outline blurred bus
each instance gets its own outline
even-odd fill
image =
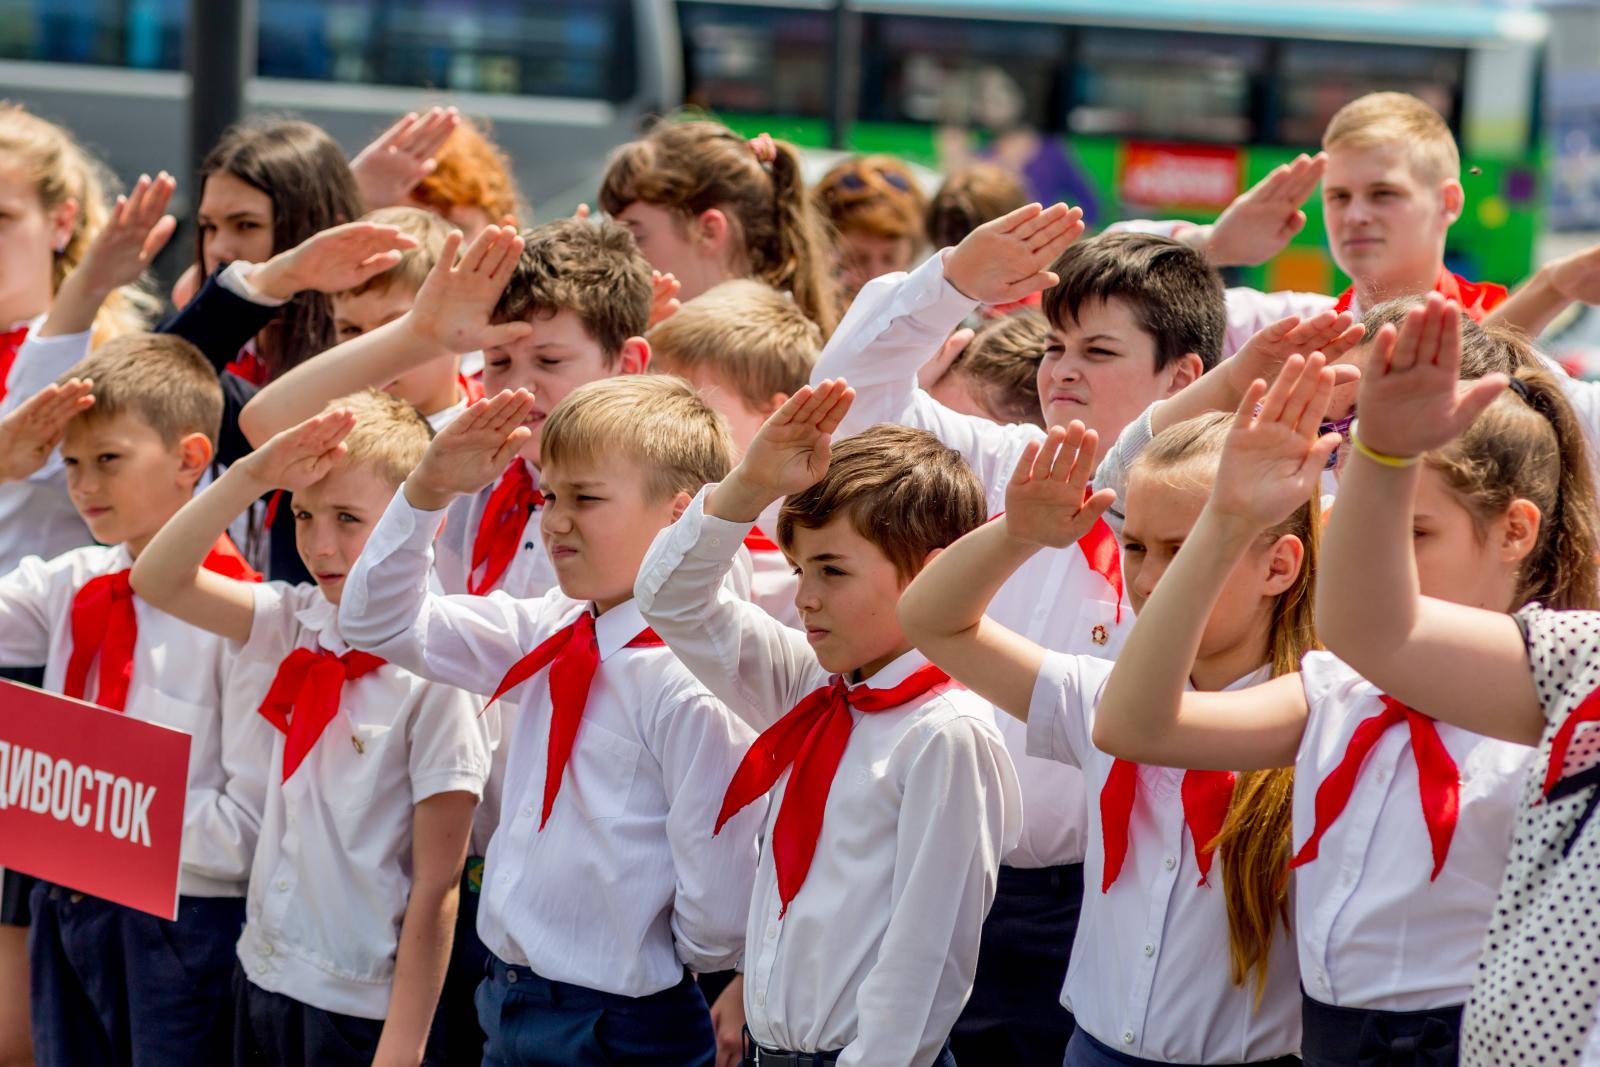
[[[1211,219],[1234,195],[1300,150],[1315,150],[1328,118],[1347,101],[1372,90],[1408,90],[1442,111],[1462,144],[1467,211],[1452,231],[1447,257],[1462,274],[1513,283],[1529,270],[1542,213],[1539,83],[1546,24],[1542,15],[1470,3],[1268,0],[851,0],[845,17],[829,2],[682,2],[678,4],[688,97],[744,131],[767,130],[803,143],[892,152],[941,169],[976,155],[993,157],[1024,173],[1036,197],[1083,204],[1094,225],[1134,216]],[[1309,224],[1286,252],[1262,268],[1239,272],[1252,285],[1334,292],[1346,285],[1326,252],[1319,201],[1312,199]],[[853,84],[843,130],[828,87]],[[832,44],[841,25],[860,45],[837,54]]]
[[[1328,116],[1354,96],[1376,89],[1409,90],[1440,108],[1463,145],[1468,211],[1452,231],[1449,259],[1464,274],[1513,282],[1527,272],[1542,219],[1539,77],[1547,23],[1540,14],[1457,0],[749,0],[258,0],[257,75],[246,88],[252,109],[294,112],[325,126],[352,154],[402,112],[444,98],[491,121],[541,217],[592,199],[605,154],[653,115],[688,100],[751,134],[765,129],[815,148],[894,152],[939,171],[975,155],[992,156],[1024,173],[1037,196],[1080,202],[1097,225],[1134,214],[1211,218],[1232,196],[1298,150],[1314,148]],[[181,72],[188,0],[0,0],[0,92],[67,124],[126,175],[183,165],[187,79]],[[1312,201],[1309,225],[1285,253],[1242,279],[1260,285],[1335,291],[1343,284],[1325,251],[1318,202]]]
[[[674,107],[682,98],[681,51],[671,0],[253,0],[258,19],[256,76],[245,90],[252,111],[290,113],[324,126],[352,155],[404,112],[435,102],[449,102],[493,123],[494,135],[515,161],[520,185],[543,217],[593,198],[596,176],[609,149],[635,135],[646,117]],[[68,126],[126,178],[142,171],[182,170],[186,157],[188,77],[182,73],[189,0],[0,0],[0,98],[12,98]]]

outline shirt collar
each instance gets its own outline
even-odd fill
[[[296,621],[315,634],[317,646],[339,656],[350,649],[338,631],[337,622],[337,608],[318,589],[316,597],[293,613]]]
[[[891,689],[907,679],[913,673],[928,662],[927,658],[919,651],[912,649],[893,660],[864,682],[854,684],[863,684],[872,689]]]
[[[597,617],[595,621],[595,634],[599,657],[601,662],[625,646],[647,628],[636,601],[631,599]],[[593,615],[594,609],[592,604],[585,608]]]

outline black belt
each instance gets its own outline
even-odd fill
[[[836,1063],[840,1055],[840,1051],[806,1053],[769,1049],[757,1043],[746,1027],[743,1036],[745,1062],[753,1067],[819,1067]]]

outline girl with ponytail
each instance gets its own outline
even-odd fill
[[[1228,574],[1264,535],[1315,491],[1340,434],[1321,432],[1333,386],[1309,382],[1310,362],[1294,356],[1270,391],[1258,381],[1241,403],[1208,501],[1160,585],[1148,599],[1104,690],[1094,731],[1096,745],[1125,758],[1193,768],[1294,768],[1292,808],[1293,933],[1303,988],[1301,1052],[1306,1067],[1358,1064],[1454,1065],[1463,1051],[1462,1011],[1479,971],[1485,932],[1502,926],[1507,907],[1497,902],[1538,732],[1507,725],[1508,702],[1535,705],[1512,612],[1533,599],[1558,608],[1594,607],[1595,510],[1585,446],[1557,385],[1540,369],[1517,369],[1462,386],[1461,309],[1436,295],[1379,330],[1368,349],[1317,588],[1319,634],[1332,651],[1304,653],[1297,670],[1234,693],[1187,692],[1182,662],[1207,639],[1199,620],[1228,595]],[[1418,590],[1429,613],[1499,620],[1514,646],[1493,651],[1471,629],[1419,631]],[[1522,662],[1521,687],[1484,677],[1490,655]],[[1385,512],[1374,514],[1375,484],[1388,480],[1390,484]],[[1547,1052],[1548,1025],[1518,1046]],[[1508,1053],[1479,1062],[1515,1063]]]
[[[1068,547],[1090,528],[1115,494],[1084,494],[1097,439],[1075,422],[1026,450],[1008,484],[1005,514],[948,548],[928,565],[902,596],[900,611],[904,631],[931,660],[1005,712],[1027,721],[1029,752],[1081,767],[1091,795],[1083,909],[1061,1000],[1078,1024],[1066,1052],[1067,1067],[1131,1064],[1293,1063],[1300,1044],[1299,976],[1288,926],[1291,769],[1238,773],[1226,763],[1209,772],[1186,772],[1117,759],[1092,742],[1111,660],[1048,651],[983,615],[988,599],[1019,566],[1043,546]],[[1238,689],[1294,670],[1314,647],[1312,591],[1320,519],[1309,488],[1297,505],[1257,532],[1243,558],[1227,571],[1220,603],[1194,616],[1202,638],[1180,666],[1184,679],[1203,692]],[[1137,612],[1169,571],[1215,481],[1234,419],[1219,413],[1175,425],[1156,436],[1129,470],[1123,534],[1123,578]],[[1325,375],[1320,355],[1311,368],[1315,381]]]
[[[765,135],[749,140],[712,121],[662,121],[644,137],[617,148],[611,158],[598,196],[602,209],[633,232],[642,253],[656,270],[674,275],[681,287],[678,296],[687,301],[722,281],[752,276],[790,294],[804,313],[830,335],[840,313],[827,230],[803,183],[799,153],[793,146]]]

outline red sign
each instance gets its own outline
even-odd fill
[[[1125,206],[1136,205],[1144,207],[1223,209],[1241,192],[1243,158],[1240,149],[1223,146],[1189,145],[1130,141],[1124,145],[1119,181],[1119,195]]]
[[[0,681],[0,865],[171,920],[177,917],[178,881],[191,737],[186,733],[10,681]]]

